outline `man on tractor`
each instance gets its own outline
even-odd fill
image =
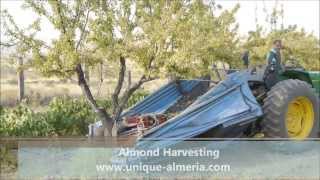
[[[246,69],[250,68],[249,67],[249,51],[247,50],[245,50],[242,55],[241,58]]]
[[[266,70],[264,76],[264,80],[267,85],[267,87],[272,87],[276,82],[277,84],[278,79],[276,79],[280,76],[278,76],[282,71],[283,70],[281,64],[281,49],[283,48],[281,40],[278,39],[273,42],[273,47],[270,51],[267,56],[267,65]]]

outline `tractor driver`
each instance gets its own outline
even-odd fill
[[[267,56],[267,65],[264,76],[264,81],[266,84],[268,88],[270,88],[275,84],[277,83],[279,74],[280,74],[282,70],[281,61],[281,55],[280,50],[283,48],[281,40],[275,40],[273,43],[273,47],[270,51]]]

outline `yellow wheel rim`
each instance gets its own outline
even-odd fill
[[[289,137],[292,138],[296,138],[300,139],[307,138],[309,135],[313,127],[314,121],[314,114],[313,105],[311,101],[306,97],[301,96],[296,98],[289,103],[287,112],[286,117],[286,125]]]

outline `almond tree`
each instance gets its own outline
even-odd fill
[[[32,67],[38,70],[45,76],[57,76],[65,79],[75,75],[85,97],[102,122],[106,135],[117,134],[117,123],[131,95],[144,84],[157,78],[165,77],[169,74],[176,74],[180,76],[198,76],[208,73],[210,64],[216,61],[225,61],[232,64],[236,55],[237,40],[234,14],[238,7],[230,11],[222,11],[220,15],[215,14],[216,6],[213,2],[205,3],[201,0],[191,1],[148,0],[144,1],[130,0],[119,1],[115,0],[93,1],[86,0],[70,1],[55,0],[47,1],[40,1],[26,0],[26,7],[30,8],[42,18],[46,18],[61,35],[50,44],[26,34],[17,26],[8,13],[2,12],[2,17],[7,23],[5,30],[11,32],[10,37],[26,45],[33,58]],[[119,68],[116,86],[111,96],[113,105],[112,113],[108,114],[105,109],[100,108],[92,94],[83,71],[83,64],[94,67],[103,63],[118,62]],[[126,65],[129,61],[137,65],[142,71],[138,80],[124,85],[127,72],[131,69]],[[101,54],[98,59],[93,55]]]
[[[177,76],[190,77],[198,77],[208,73],[213,62],[218,61],[223,61],[233,64],[235,58],[238,54],[236,50],[237,42],[236,27],[234,15],[239,7],[237,6],[230,11],[223,11],[219,16],[215,15],[215,11],[220,9],[213,3],[206,4],[202,1],[171,1],[167,0],[153,1],[136,1],[132,0],[114,1],[113,0],[100,2],[95,10],[96,18],[91,23],[91,28],[90,40],[95,47],[102,53],[106,61],[111,61],[118,62],[119,66],[117,85],[112,95],[113,109],[113,118],[117,122],[128,100],[132,93],[146,82],[150,81],[159,77],[165,77],[172,73]],[[126,72],[130,70],[126,63],[128,61],[134,62],[143,72],[137,82],[126,87],[123,86]]]

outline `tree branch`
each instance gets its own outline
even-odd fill
[[[81,4],[83,2],[79,1],[74,2],[76,3],[75,8],[75,14],[73,18],[74,22],[73,20],[73,26],[76,26],[76,24],[79,20],[80,19],[80,15],[83,13],[83,9],[80,8],[82,7]],[[69,4],[69,3],[70,2],[66,3]]]
[[[77,51],[79,47],[80,46],[82,41],[86,35],[85,29],[86,29],[89,17],[90,11],[89,9],[86,15],[86,18],[83,26],[79,28],[81,29],[81,33],[78,43],[77,41],[76,50]]]
[[[63,73],[61,73],[61,69],[51,69],[53,70],[48,70],[47,73],[56,74],[62,74],[63,76]],[[67,73],[73,73],[76,71],[74,70],[68,69],[70,70],[63,70]]]
[[[52,14],[49,14],[49,13],[45,8],[43,4],[44,3],[46,2],[44,1],[39,1],[29,0],[25,0],[25,2],[28,8],[30,8],[41,16],[42,16],[46,17],[53,25],[55,23]]]
[[[131,86],[132,79],[131,76],[131,71],[128,71],[128,75],[127,84],[127,88],[130,88]]]
[[[108,131],[108,135],[110,136],[112,135],[112,131],[113,123],[112,119],[107,113],[105,109],[99,107],[96,102],[87,83],[85,79],[84,73],[82,69],[81,64],[79,64],[76,66],[76,70],[78,78],[78,83],[82,90],[82,91],[93,110],[98,114],[98,116],[102,123],[104,128],[106,128]]]
[[[3,42],[0,42],[0,46],[9,47],[15,46],[19,43],[16,42],[12,43]]]
[[[114,115],[114,119],[113,117],[115,124],[119,119],[119,118],[129,99],[135,91],[141,87],[144,83],[157,79],[156,77],[147,77],[144,75],[143,75],[138,82],[137,82],[123,93],[123,95],[121,99],[121,101],[116,109]]]
[[[145,83],[153,80],[158,79],[155,77],[147,77],[144,75],[143,75],[138,82],[137,82],[131,87],[125,91],[123,97],[121,99],[121,104],[119,105],[124,106],[125,106],[128,100],[133,93]]]
[[[67,31],[66,28],[63,18],[62,13],[62,7],[61,9],[62,1],[60,0],[56,0],[57,4],[56,9],[57,7],[57,12],[59,16],[60,23],[62,30],[63,34],[66,34]]]
[[[118,103],[119,99],[119,95],[121,91],[124,81],[125,73],[126,69],[126,65],[125,58],[122,56],[120,56],[120,70],[119,72],[117,84],[115,89],[112,95],[113,110],[113,114],[115,113],[116,109],[117,107],[118,109],[119,101]]]

